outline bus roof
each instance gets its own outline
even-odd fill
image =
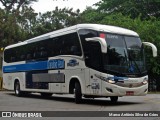
[[[125,28],[114,26],[109,25],[95,24],[79,24],[78,23],[77,28],[82,29],[93,29],[98,31],[102,31],[110,33],[120,34],[124,35],[137,36],[138,38],[139,35],[135,32],[131,30]]]
[[[33,38],[26,40],[23,42],[19,42],[19,43],[7,46],[5,49],[9,49],[10,48],[19,46],[29,43],[42,40],[50,38],[61,35],[70,33],[70,32],[79,30],[80,29],[89,29],[105,32],[117,34],[127,35],[134,36],[138,36],[136,37],[140,36],[135,32],[131,30],[115,26],[108,25],[94,24],[79,24],[69,27],[67,27],[62,29],[47,33]]]

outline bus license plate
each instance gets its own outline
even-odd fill
[[[134,91],[126,91],[126,95],[129,96],[133,96],[134,95]]]

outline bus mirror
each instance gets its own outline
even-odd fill
[[[153,56],[153,57],[157,57],[157,49],[155,45],[149,42],[143,42],[144,45],[149,46],[152,48]]]
[[[102,54],[103,53],[107,53],[107,44],[105,40],[105,39],[98,37],[94,37],[90,38],[87,38],[84,40],[89,41],[96,41],[100,43],[101,47]]]

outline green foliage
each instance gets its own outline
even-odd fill
[[[5,10],[0,9],[0,24],[1,22],[0,27],[0,34],[1,32],[0,37],[0,47],[3,47],[9,44],[13,44],[13,43],[18,41],[16,40],[19,40],[21,35],[20,33],[21,29],[19,25],[16,23],[15,16],[11,14],[6,14]]]
[[[160,16],[160,0],[101,0],[100,2],[96,4],[98,6],[98,10],[104,11],[110,13],[122,13],[124,15],[130,15],[131,17],[132,18],[136,18],[141,14],[142,19],[146,19],[147,17],[147,19],[151,16],[153,16],[159,18]]]
[[[46,33],[59,29],[81,23],[82,19],[80,14],[80,10],[78,9],[75,11],[74,12],[72,8],[70,9],[66,8],[60,9],[57,7],[53,11],[49,11],[45,13],[38,13],[40,14],[35,13],[32,7],[28,6],[29,3],[38,0],[27,0],[13,1],[0,0],[0,1],[5,7],[4,9],[0,9],[0,23],[1,21],[0,28],[0,44],[1,42],[0,47],[4,47],[11,44],[16,43],[19,41],[21,41]],[[17,5],[16,7],[14,6]]]
[[[19,11],[19,10],[22,6],[26,6],[32,3],[32,2],[36,2],[39,0],[0,0],[0,1],[5,8],[5,11],[6,9],[7,13],[12,12]]]
[[[33,18],[34,20],[33,15],[36,13],[33,13],[33,9],[29,8],[28,5],[32,2],[38,1],[36,0],[1,0],[0,1],[5,8],[4,9],[0,9],[0,24],[1,22],[0,29],[0,47],[4,47],[11,44],[16,43],[25,39],[29,36],[29,32],[28,32],[31,27],[30,28],[30,23],[33,21],[29,18]],[[34,18],[36,16],[35,14]]]
[[[87,23],[99,23],[105,16],[106,15],[98,11],[97,10],[90,7],[88,7],[81,15],[81,16],[83,20],[82,22]]]
[[[39,15],[39,16],[36,22],[36,24],[33,24],[32,30],[33,36],[41,35],[42,34],[53,31],[59,29],[70,26],[80,23],[82,20],[80,16],[80,12],[79,10],[75,11],[72,10],[74,9],[70,9],[66,8],[60,9],[57,7],[56,6],[55,10],[46,12],[46,13],[41,14],[40,12]]]

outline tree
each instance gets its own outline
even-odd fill
[[[38,13],[35,13],[33,8],[27,6],[23,6],[21,11],[19,12],[19,16],[16,17],[17,21],[17,22],[21,28],[21,29],[26,35],[25,39],[30,38],[34,36],[33,30],[32,30],[37,23],[37,19]]]
[[[81,23],[82,19],[81,18],[79,9],[78,9],[75,11],[74,12],[72,8],[70,9],[66,8],[60,9],[57,7],[56,6],[55,10],[46,12],[47,13],[39,13],[39,18],[38,16],[36,23],[37,21],[37,23],[33,25],[32,29],[34,36],[36,36],[46,33],[59,29],[70,26],[80,23]]]
[[[33,14],[29,15],[28,18],[27,18],[26,14],[27,14],[27,9],[29,10],[30,8],[30,13],[33,13],[32,9],[27,6],[32,2],[36,1],[38,0],[0,0],[0,1],[5,8],[4,9],[0,9],[0,23],[1,21],[0,30],[1,34],[0,35],[1,40],[0,38],[1,47],[5,47],[5,46],[10,44],[17,43],[19,41],[25,40],[23,39],[26,38],[27,35],[26,35],[28,31],[27,30],[29,29],[26,29],[27,25],[29,26],[31,22],[28,22],[31,20],[26,20],[31,18],[29,16],[33,16]],[[23,30],[24,25],[25,23],[25,27]],[[26,13],[25,15],[24,12],[26,12]],[[23,10],[26,9],[25,11]]]
[[[140,14],[143,19],[144,19],[148,18],[147,19],[151,16],[153,16],[157,18],[160,18],[160,1],[158,0],[102,0],[95,5],[98,6],[98,10],[109,13],[122,13],[124,15],[131,15],[131,18],[137,18]]]
[[[19,39],[18,40],[20,33],[19,35],[20,30],[20,26],[19,28],[18,24],[16,24],[14,17],[12,14],[6,14],[4,10],[0,9],[0,24],[1,22],[0,27],[0,34],[1,32],[0,37],[0,47],[4,47],[9,44],[12,44],[18,41]],[[6,18],[7,16],[7,20],[6,22]]]
[[[85,11],[82,13],[81,12],[81,16],[82,22],[87,23],[99,23],[102,19],[103,21],[103,19],[106,15],[106,14],[97,10],[92,8],[93,7],[87,7]]]
[[[15,10],[15,11],[19,11],[19,10],[22,6],[31,4],[33,2],[37,2],[37,0],[0,0],[0,1],[5,8],[7,12]]]

